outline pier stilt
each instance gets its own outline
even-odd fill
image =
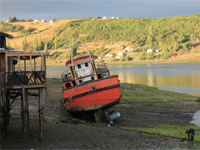
[[[44,118],[43,113],[44,107],[45,93],[45,88],[40,88],[39,91],[39,98],[38,105],[39,111],[38,109],[39,115],[39,129],[40,141],[43,141],[44,135]]]
[[[22,119],[22,139],[25,140],[27,138],[29,126],[29,117],[28,102],[28,91],[27,89],[23,87],[22,89],[21,104],[21,113],[22,117],[21,115]]]
[[[4,88],[2,89],[0,89],[0,146],[4,137],[5,139],[6,133],[6,128],[5,115],[6,117],[5,113],[6,109],[5,108],[6,99],[5,90]]]

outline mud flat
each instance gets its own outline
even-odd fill
[[[160,90],[154,87],[132,84],[121,84],[121,90],[123,95],[121,104],[114,107],[110,110],[119,110],[123,116],[114,122],[114,126],[110,126],[107,122],[98,124],[93,121],[95,120],[80,120],[72,117],[64,110],[60,109],[61,87],[61,79],[48,79],[48,97],[46,101],[45,118],[45,138],[43,142],[39,142],[38,139],[39,135],[37,113],[37,101],[32,100],[30,108],[30,123],[29,136],[26,141],[22,142],[21,139],[21,125],[19,104],[19,100],[14,103],[11,113],[10,131],[3,143],[1,149],[184,149],[198,149],[200,146],[200,134],[198,126],[191,124],[193,118],[193,114],[200,110],[200,103],[196,101],[198,97],[183,94]],[[189,128],[193,128],[197,131],[193,142],[188,141],[183,131]]]

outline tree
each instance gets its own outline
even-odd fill
[[[55,50],[57,50],[57,37],[55,37],[54,46],[55,44]]]
[[[153,34],[152,30],[152,26],[150,26],[149,29],[149,35],[152,36]]]
[[[47,52],[48,52],[47,42],[46,44],[45,42],[44,51]]]
[[[10,43],[9,39],[7,39],[6,44],[9,48],[10,47]]]
[[[39,36],[38,49],[38,50],[42,50],[43,48],[42,44],[43,45],[42,43],[41,36]]]
[[[12,22],[12,20],[11,15],[8,19],[8,22]]]
[[[176,52],[178,49],[179,51],[179,46],[175,43],[173,47],[173,51]]]
[[[12,19],[12,22],[16,22],[17,20],[18,19],[14,16]]]
[[[27,45],[27,41],[26,36],[24,36],[23,41],[23,51],[26,51],[28,46]]]
[[[28,19],[25,21],[29,22],[33,22],[33,19]]]
[[[17,49],[18,49],[17,45],[14,41],[14,48]]]
[[[37,51],[38,47],[38,42],[37,37],[35,37],[33,43],[33,47],[34,51]]]

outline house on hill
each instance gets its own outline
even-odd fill
[[[111,19],[115,19],[115,17],[113,16],[111,17],[109,18]]]
[[[120,45],[116,48],[119,49],[125,49],[127,47],[123,45]]]
[[[147,49],[147,53],[152,53],[153,51],[153,49]]]
[[[133,52],[133,48],[132,48],[128,46],[128,47],[125,48],[125,50],[127,50],[129,52]]]
[[[110,54],[106,54],[105,57],[111,56],[110,55]]]
[[[34,22],[39,22],[39,20],[38,19],[34,19]]]
[[[118,56],[122,56],[123,54],[123,52],[119,52],[118,55]]]

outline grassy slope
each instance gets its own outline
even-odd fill
[[[104,47],[108,53],[112,53],[125,52],[125,50],[120,50],[116,49],[117,46],[122,45],[130,46],[136,48],[141,45],[137,43],[137,39],[135,42],[135,34],[141,37],[149,34],[149,27],[152,26],[153,28],[153,32],[157,37],[159,33],[157,30],[161,30],[162,33],[166,32],[166,36],[170,36],[169,31],[174,30],[176,36],[183,31],[179,31],[178,25],[185,26],[183,33],[188,35],[193,27],[195,31],[200,29],[196,28],[196,26],[198,23],[198,19],[195,24],[195,18],[198,18],[198,15],[192,15],[188,16],[183,16],[160,18],[152,18],[134,19],[134,18],[118,20],[105,20],[85,19],[86,21],[84,23],[83,19],[66,19],[56,20],[56,22],[51,24],[47,22],[42,23],[40,22],[23,22],[9,23],[12,25],[17,25],[24,26],[25,30],[29,28],[35,28],[36,30],[29,35],[27,35],[28,46],[28,50],[32,50],[34,38],[37,36],[38,40],[40,36],[43,42],[47,42],[49,41],[54,42],[55,36],[58,36],[59,43],[67,43],[64,41],[71,41],[76,28],[80,31],[79,37],[81,38],[85,37],[89,35],[93,35],[95,33],[91,33],[89,29],[98,28],[102,26],[108,26],[104,31],[97,31],[97,33],[102,34],[107,32],[114,35],[114,31],[108,25],[115,27],[116,24],[122,22],[118,26],[119,29],[124,26],[128,26],[126,31],[121,31],[121,34],[126,35],[126,38],[132,38],[128,41],[122,38],[115,42],[104,42],[104,40],[98,40],[91,42],[87,44],[89,49],[92,53],[96,53],[101,47]],[[169,59],[172,60],[194,60],[200,58],[200,53],[194,53],[192,52],[200,50],[199,42],[195,41],[192,41],[193,47],[189,52],[187,50],[181,49],[174,56]],[[50,49],[49,51],[50,55],[57,52],[59,56],[48,61],[54,64],[63,64],[67,58],[65,57],[70,49],[64,49],[59,47],[57,51]],[[23,35],[20,31],[18,32],[7,32],[10,34],[16,37],[16,38],[9,40],[10,46],[19,49],[23,49],[22,45],[23,39]],[[131,63],[139,62],[140,53],[136,52],[130,52],[126,55],[135,59],[129,62]],[[71,27],[66,23],[72,22],[73,26],[77,24],[72,21],[80,20],[80,25],[76,27]],[[78,48],[78,53],[82,53],[86,49],[83,47]],[[106,58],[102,58],[108,62],[112,62],[115,58]],[[167,45],[172,41],[164,41],[162,43]],[[140,30],[143,31],[138,35],[136,33]],[[154,55],[161,55],[161,53],[157,53]],[[190,18],[193,21],[190,25]],[[104,56],[103,52],[99,53]]]

